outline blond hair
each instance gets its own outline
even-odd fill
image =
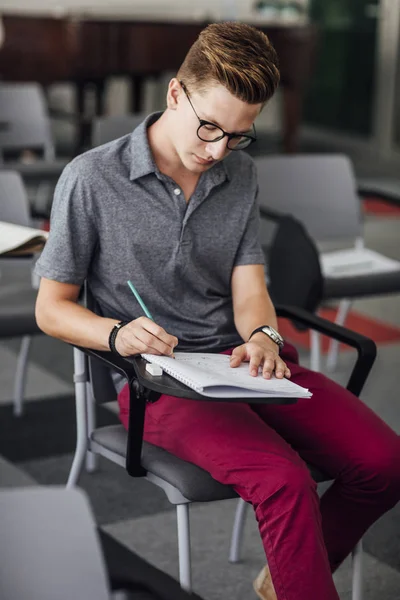
[[[210,84],[221,84],[235,97],[250,104],[266,103],[272,96],[278,85],[280,76],[278,66],[278,60],[276,52],[266,35],[255,27],[240,22],[227,22],[208,25],[200,34],[198,38],[191,47],[177,74],[177,78],[185,83],[186,87],[200,91],[205,91]]]

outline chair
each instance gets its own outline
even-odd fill
[[[0,547],[0,597],[4,600],[70,600],[74,598],[89,600],[122,600],[121,595],[124,591],[123,598],[137,600],[202,600],[198,597],[189,596],[180,589],[177,582],[128,551],[123,556],[115,541],[112,546],[126,561],[126,554],[131,568],[128,576],[122,577],[109,576],[101,545],[106,538],[104,534],[98,533],[87,498],[81,490],[66,490],[60,487],[41,487],[34,486],[27,488],[0,490],[0,536],[2,540]],[[146,572],[145,578],[141,571]]]
[[[23,411],[23,397],[25,388],[29,348],[32,335],[42,333],[36,323],[35,316],[35,305],[37,292],[32,286],[31,279],[32,257],[0,258],[0,268],[3,264],[3,270],[13,269],[13,283],[6,283],[0,279],[0,339],[12,337],[22,337],[15,376],[14,393],[14,416],[21,416]],[[0,220],[24,226],[31,226],[28,200],[21,176],[16,172],[0,170]],[[15,277],[17,269],[23,279],[15,286]]]
[[[340,301],[336,323],[343,325],[353,300],[357,298],[400,292],[400,263],[365,247],[363,237],[363,226],[359,199],[356,193],[356,184],[350,160],[342,155],[299,155],[295,156],[270,156],[255,159],[258,172],[260,205],[294,216],[303,223],[311,236],[319,246],[321,267],[324,279],[322,301]],[[320,341],[318,336],[312,336],[311,366],[315,370],[320,370]],[[326,366],[333,371],[337,361],[338,343],[332,339]]]
[[[165,374],[160,379],[154,380],[146,373],[143,361],[139,358],[124,359],[109,353],[74,347],[74,375],[76,398],[77,428],[77,441],[76,450],[67,485],[71,487],[77,484],[87,450],[102,455],[123,467],[134,477],[144,477],[164,490],[170,502],[177,507],[178,546],[180,583],[183,588],[190,591],[192,587],[190,557],[189,507],[191,502],[205,502],[238,497],[233,489],[216,481],[205,471],[178,458],[158,447],[143,441],[144,414],[146,401],[155,401],[162,393],[191,398],[198,398],[197,394]],[[348,344],[357,349],[358,357],[347,387],[354,393],[359,394],[375,359],[376,348],[372,341],[329,322],[300,308],[282,306],[277,308],[278,315],[294,320],[304,326],[313,328]],[[91,430],[86,416],[92,412],[92,402],[109,402],[116,399],[116,393],[109,370],[115,370],[124,376],[129,385],[130,395],[130,419],[128,433],[121,424]],[[230,558],[234,563],[239,559],[241,536],[243,528],[245,502],[239,503],[231,543]],[[361,600],[361,543],[355,551],[353,600]],[[310,467],[316,481],[326,481],[327,477]],[[90,297],[87,305],[93,309]]]
[[[92,137],[92,147],[95,147],[111,141],[130,133],[145,119],[147,115],[143,113],[135,113],[137,114],[113,115],[98,117],[93,120]]]
[[[50,211],[50,182],[55,182],[69,161],[56,158],[46,100],[41,85],[34,83],[8,83],[0,82],[0,164],[4,164],[5,168],[17,171],[27,181],[39,183],[35,201],[39,211],[48,215]],[[29,162],[14,159],[6,160],[8,154],[20,153],[25,150],[32,150],[41,152],[42,157]]]

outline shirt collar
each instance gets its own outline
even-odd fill
[[[160,176],[160,172],[156,164],[148,142],[147,129],[160,118],[163,112],[156,112],[151,114],[132,132],[130,145],[131,153],[130,179],[134,180],[152,173],[154,173]],[[221,183],[226,179],[230,179],[229,171],[224,163],[226,161],[220,161],[210,169],[203,174],[214,186]]]

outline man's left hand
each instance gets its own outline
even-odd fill
[[[237,367],[243,362],[249,362],[249,371],[252,376],[257,376],[261,366],[262,370],[262,376],[267,379],[271,378],[273,374],[278,378],[290,378],[291,374],[289,369],[286,364],[279,355],[278,351],[278,347],[272,340],[264,339],[259,339],[260,334],[266,339],[265,333],[254,335],[250,341],[239,346],[234,349],[230,358],[230,367]]]

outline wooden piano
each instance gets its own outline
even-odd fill
[[[141,110],[143,83],[146,77],[157,76],[166,71],[174,71],[179,67],[190,46],[207,23],[194,21],[162,22],[114,18],[79,18],[73,15],[56,18],[40,15],[30,16],[6,13],[2,16],[5,35],[3,45],[0,49],[0,79],[7,81],[37,81],[46,86],[53,83],[66,81],[71,82],[76,86],[78,102],[78,121],[81,125],[78,152],[83,149],[85,132],[83,119],[85,86],[90,82],[96,89],[96,114],[104,114],[104,86],[108,77],[116,75],[130,76],[134,82],[131,109],[135,113]],[[283,146],[286,152],[296,152],[304,89],[310,77],[316,49],[317,33],[314,25],[256,25],[267,34],[277,50],[280,62],[283,103]]]

